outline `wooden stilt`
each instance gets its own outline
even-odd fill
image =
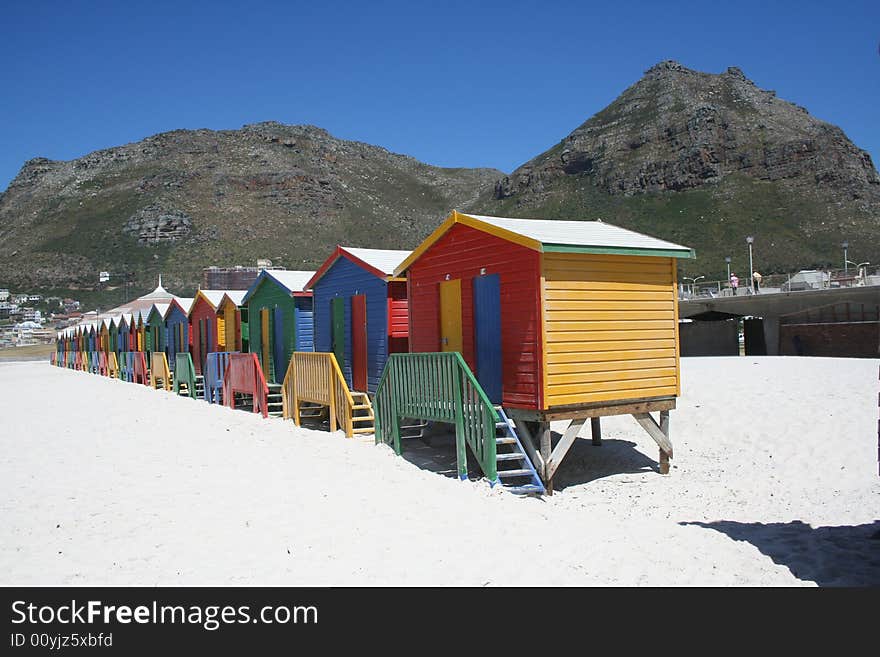
[[[673,456],[673,449],[671,441],[669,439],[669,415],[668,411],[660,411],[660,424],[657,423],[649,413],[641,413],[632,415],[647,432],[657,443],[660,449],[659,470],[661,474],[668,474],[669,468],[669,461]]]
[[[590,417],[591,424],[592,446],[602,446],[601,427],[601,417]]]
[[[539,426],[539,431],[541,438],[541,456],[546,468],[546,464],[550,461],[551,455],[551,443],[550,422],[542,422]],[[545,476],[545,488],[548,495],[553,495],[553,489],[552,476]]]
[[[669,460],[671,453],[669,455],[660,448],[659,469],[660,474],[668,474],[670,467]],[[669,435],[669,411],[660,411],[660,430],[668,439]]]

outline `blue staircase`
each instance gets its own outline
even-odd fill
[[[497,476],[502,485],[511,492],[517,494],[545,494],[545,488],[525,451],[516,431],[513,423],[506,415],[500,405],[493,406],[501,419],[496,425],[496,450]]]

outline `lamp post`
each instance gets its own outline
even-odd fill
[[[727,279],[728,285],[730,282],[730,270],[731,256],[726,256],[725,259],[727,270]]]
[[[848,247],[848,241],[844,241],[841,246],[843,247],[844,253],[844,264],[845,276],[848,275],[847,251]]]
[[[754,241],[754,237],[750,235],[746,237],[746,242],[748,243],[749,253],[749,273],[750,289],[752,294],[754,294],[754,285],[752,253],[752,245]]]

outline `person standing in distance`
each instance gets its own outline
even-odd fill
[[[739,283],[739,279],[735,273],[731,273],[730,280],[730,284],[732,291],[733,295],[737,295],[737,291]]]
[[[754,271],[752,276],[753,278],[754,291],[756,294],[760,291],[760,287],[762,280],[762,275],[758,271]]]

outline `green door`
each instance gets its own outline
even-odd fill
[[[340,297],[331,299],[332,335],[332,349],[341,370],[344,366],[345,347],[344,304],[344,299]]]

